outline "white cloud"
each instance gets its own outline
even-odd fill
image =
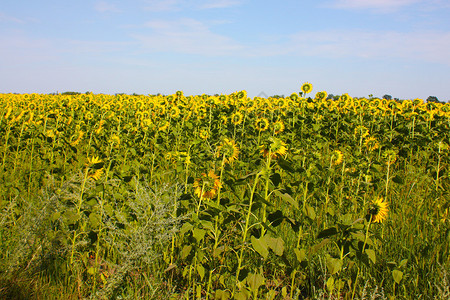
[[[109,12],[120,12],[120,11],[116,6],[115,4],[109,2],[103,1],[97,1],[95,5],[95,10],[102,13]]]
[[[242,0],[188,0],[147,0],[146,3],[145,9],[151,11],[155,12],[168,11],[177,11],[188,8],[195,9],[207,9],[226,8],[239,5],[244,1]]]
[[[401,7],[410,5],[421,1],[419,0],[334,0],[327,5],[330,7],[342,9],[373,9],[384,12],[391,12],[396,10]]]
[[[128,47],[132,47],[131,43],[127,42],[111,41],[95,41],[73,40],[69,40],[67,41],[61,42],[62,48],[61,52],[67,53],[82,54],[101,54],[119,52],[126,50]]]
[[[144,9],[146,10],[155,12],[170,11],[175,11],[180,10],[180,8],[182,1],[178,0],[147,0]]]
[[[25,23],[25,21],[21,19],[11,16],[5,14],[1,12],[0,13],[0,24],[1,22],[10,23],[14,23],[21,24]]]
[[[193,19],[185,18],[187,19],[180,19],[175,21],[159,20],[150,21],[145,24],[146,27],[151,29],[152,32],[147,34],[132,34],[132,37],[139,41],[142,47],[148,51],[163,52],[172,52],[215,56],[237,54],[244,47],[228,37],[217,34],[213,32],[203,23]]]
[[[306,31],[282,37],[278,40],[267,39],[258,43],[241,43],[228,36],[221,35],[213,32],[205,23],[192,19],[181,19],[176,21],[160,20],[155,20],[145,23],[146,28],[152,29],[150,33],[135,33],[131,35],[146,52],[162,52],[192,54],[212,56],[234,56],[240,58],[246,58],[296,56],[303,56],[333,58],[343,58],[384,59],[399,59],[407,61],[440,63],[450,66],[450,32],[437,31],[401,32],[397,31],[341,30]]]
[[[233,6],[239,5],[243,2],[242,1],[236,0],[210,0],[208,1],[204,1],[206,2],[199,7],[202,8],[207,9],[214,8],[225,8]]]

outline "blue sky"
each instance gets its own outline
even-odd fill
[[[425,98],[436,95],[442,102],[450,99],[450,2],[446,0],[320,0],[313,1],[199,0],[154,0],[106,1],[88,0],[69,1],[59,0],[1,0],[0,5],[0,92],[29,92],[46,93],[70,91],[104,93],[170,94],[182,89],[186,95],[206,93],[217,94],[246,90],[251,98],[263,92],[267,95],[282,94],[287,95],[299,91],[303,82],[313,83],[313,93],[324,90],[333,94],[348,93],[352,96],[361,97],[371,94],[380,97],[386,94],[403,99]]]

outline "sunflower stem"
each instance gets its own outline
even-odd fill
[[[242,261],[245,245],[245,243],[249,229],[250,225],[250,218],[252,213],[252,209],[255,191],[258,183],[261,172],[260,172],[256,175],[255,179],[251,192],[248,208],[245,221],[241,245],[241,248],[238,257],[238,264],[236,272],[235,281],[235,285],[234,285],[232,293],[231,298],[233,298],[236,290],[236,286],[238,285],[240,272],[242,267]]]

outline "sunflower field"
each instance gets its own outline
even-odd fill
[[[300,92],[283,98],[249,98],[245,91],[224,95],[185,96],[181,90],[172,95],[110,95],[86,93],[74,95],[0,94],[0,299],[360,299],[450,299],[450,239],[450,180],[449,176],[450,103],[426,103],[420,99],[398,101],[374,98],[353,98],[346,93],[333,101],[324,91],[312,95],[312,84],[304,83]]]

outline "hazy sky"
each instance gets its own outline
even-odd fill
[[[217,0],[133,0],[129,1],[65,0],[0,0],[0,92],[30,92],[45,93],[70,91],[104,93],[172,94],[181,89],[186,95],[225,93],[246,90],[251,97],[263,92],[267,95],[281,94],[288,95],[299,90],[303,82],[313,83],[313,93],[324,90],[335,95],[345,93],[357,97],[388,94],[401,99],[426,98],[431,95],[445,101],[450,99],[450,0],[309,0],[305,1]]]

